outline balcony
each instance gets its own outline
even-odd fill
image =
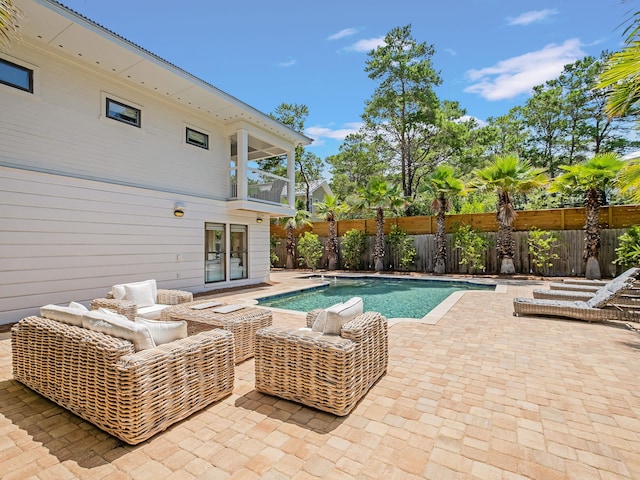
[[[230,167],[230,193],[229,197],[231,208],[235,208],[245,210],[251,210],[278,215],[292,215],[296,211],[288,205],[287,198],[283,197],[283,193],[288,185],[288,179],[256,168],[247,167],[247,190],[246,197],[239,195],[237,166]]]

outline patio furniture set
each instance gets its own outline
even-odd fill
[[[539,315],[574,319],[595,322],[611,320],[618,321],[640,321],[640,290],[637,282],[640,275],[640,268],[634,268],[629,269],[622,274],[610,281],[575,279],[566,279],[562,282],[551,283],[549,289],[542,289],[534,290],[532,299],[520,297],[513,299],[514,316]]]
[[[292,329],[272,326],[271,310],[244,305],[225,305],[209,300],[194,301],[191,292],[157,289],[155,280],[113,286],[107,297],[91,301],[91,309],[73,301],[68,306],[48,305],[41,308],[40,315],[23,318],[11,330],[13,376],[16,380],[128,444],[138,444],[206,406],[231,394],[234,386],[235,364],[255,356],[256,390],[339,415],[347,415],[387,369],[388,357],[387,321],[383,316],[374,312],[363,313],[362,300],[358,299],[307,314],[307,327]]]

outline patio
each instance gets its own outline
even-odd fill
[[[253,358],[237,365],[234,393],[136,447],[128,446],[12,380],[10,333],[0,334],[0,469],[3,479],[126,479],[305,479],[310,478],[413,479],[640,479],[640,332],[621,324],[602,324],[513,316],[512,298],[528,295],[543,282],[507,281],[501,292],[468,291],[435,324],[399,322],[389,328],[389,370],[348,417],[337,417],[255,392]],[[295,288],[299,273],[273,272],[273,286],[215,295],[236,304],[240,299]],[[304,326],[304,316],[274,310],[273,325]]]

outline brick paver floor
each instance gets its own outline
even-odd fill
[[[509,282],[505,292],[468,291],[436,324],[400,322],[389,329],[390,361],[388,371],[348,417],[337,417],[254,391],[254,360],[238,364],[234,393],[136,447],[128,446],[12,380],[9,334],[0,336],[0,478],[5,479],[289,479],[510,479],[640,479],[640,334],[628,326],[512,316],[512,297],[531,295],[532,285]],[[304,317],[275,311],[273,324],[303,326]]]

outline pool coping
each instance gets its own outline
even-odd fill
[[[347,274],[343,273],[331,274],[323,274],[312,273],[301,277],[305,279],[319,279],[321,283],[307,286],[309,287],[300,286],[275,294],[262,296],[257,298],[243,299],[247,304],[258,305],[260,300],[277,298],[294,293],[317,289],[325,288],[331,284],[325,277],[356,279],[363,278],[385,279],[403,281],[414,281],[419,282],[432,281],[467,283],[489,286],[495,286],[494,293],[506,293],[508,285],[497,282],[493,279],[463,279],[445,276],[439,277],[409,277],[387,274]],[[470,290],[455,291],[441,302],[422,318],[410,318],[396,317],[387,319],[389,327],[401,323],[418,323],[434,325]],[[306,312],[283,309],[275,307],[263,306],[272,310],[289,314],[306,315]]]

